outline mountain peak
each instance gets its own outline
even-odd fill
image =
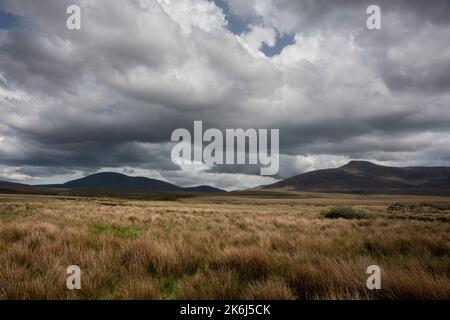
[[[129,177],[126,175],[121,173],[113,172],[99,172],[88,176],[88,177],[91,176],[91,177],[93,176],[114,177]]]
[[[383,190],[387,191],[392,190],[421,190],[436,189],[445,190],[450,189],[450,167],[407,167],[407,168],[383,166],[367,161],[351,161],[343,166],[338,168],[325,170],[317,170],[298,175],[264,187],[268,189],[282,188],[286,190],[311,191],[352,191]]]
[[[353,161],[349,161],[346,165],[342,166],[342,168],[358,169],[362,169],[371,168],[379,166],[379,165],[373,163],[368,161],[358,160],[351,160]]]
[[[60,186],[73,189],[76,188],[84,188],[107,189],[121,190],[144,191],[190,191],[194,192],[198,191],[203,192],[222,192],[222,190],[207,186],[203,186],[187,188],[180,187],[165,181],[145,177],[133,176],[128,176],[124,174],[115,172],[100,172],[75,180],[69,181]]]

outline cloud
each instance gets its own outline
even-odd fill
[[[260,50],[264,43],[265,44],[270,47],[273,47],[276,43],[276,33],[274,29],[270,27],[263,27],[252,25],[249,26],[250,30],[238,37],[242,44],[256,57],[264,57],[264,54]]]
[[[249,187],[310,170],[339,165],[352,158],[366,159],[389,164],[448,164],[450,159],[449,138],[450,39],[449,5],[447,1],[378,1],[382,11],[382,30],[370,31],[366,28],[366,1],[228,0],[215,1],[197,0],[55,1],[6,0],[0,4],[0,12],[16,18],[14,24],[0,30],[0,164],[5,177],[35,181],[52,181],[107,169],[158,177],[182,185],[207,184],[230,189]],[[280,128],[280,173],[274,178],[257,177],[252,166],[200,168],[184,168],[170,162],[170,134],[177,128],[192,128],[194,120],[202,120],[205,128]],[[82,30],[72,31],[65,28],[66,6],[77,3],[82,9]],[[278,48],[274,53],[266,56],[264,47]]]

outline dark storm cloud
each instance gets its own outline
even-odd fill
[[[5,153],[0,150],[0,156],[2,160],[2,164],[13,166],[18,166],[57,167],[63,165],[67,167],[80,168],[86,168],[90,167],[98,169],[105,167],[134,166],[147,169],[178,170],[178,166],[167,160],[170,156],[171,149],[169,145],[156,145],[134,142],[125,143],[121,144],[116,142],[104,143],[83,141],[79,143],[73,143],[61,145],[42,145],[30,144],[24,141],[15,141],[15,144],[20,144],[17,149],[12,152]]]
[[[48,0],[30,1],[15,0],[1,2],[0,11],[16,20],[0,31],[0,163],[5,168],[2,177],[11,172],[29,176],[69,175],[76,171],[93,172],[107,168],[126,168],[130,172],[140,173],[144,170],[156,170],[167,180],[185,185],[209,183],[220,187],[233,188],[270,182],[256,177],[257,166],[218,166],[194,170],[171,164],[169,137],[175,128],[192,129],[193,120],[202,120],[205,128],[280,128],[280,179],[306,170],[339,165],[352,158],[382,161],[391,164],[445,164],[450,156],[449,108],[450,96],[450,10],[448,1],[377,1],[382,13],[382,30],[370,31],[366,28],[366,7],[373,1],[222,0],[218,1],[194,0],[164,1],[160,0],[94,1],[89,2]],[[70,31],[65,28],[66,8],[69,4],[82,4],[82,30]]]

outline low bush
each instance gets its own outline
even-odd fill
[[[330,219],[336,219],[340,218],[345,219],[366,219],[370,217],[369,214],[361,210],[357,210],[351,207],[335,207],[321,213],[322,217]]]

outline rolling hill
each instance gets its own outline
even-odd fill
[[[28,185],[19,183],[5,181],[0,181],[0,187],[25,187]]]
[[[328,192],[337,191],[364,191],[387,190],[421,190],[450,189],[450,167],[392,167],[379,165],[365,161],[351,161],[347,164],[338,168],[318,170],[305,173],[283,180],[273,184],[259,187],[261,189],[300,191],[324,191]]]
[[[173,184],[159,180],[142,177],[131,177],[123,174],[111,172],[101,172],[61,184],[41,185],[28,185],[16,183],[0,181],[0,187],[7,188],[31,188],[54,189],[92,189],[115,190],[149,192],[156,192],[163,191],[176,192],[180,191],[187,192],[224,192],[223,190],[208,186],[200,186],[183,188]]]

